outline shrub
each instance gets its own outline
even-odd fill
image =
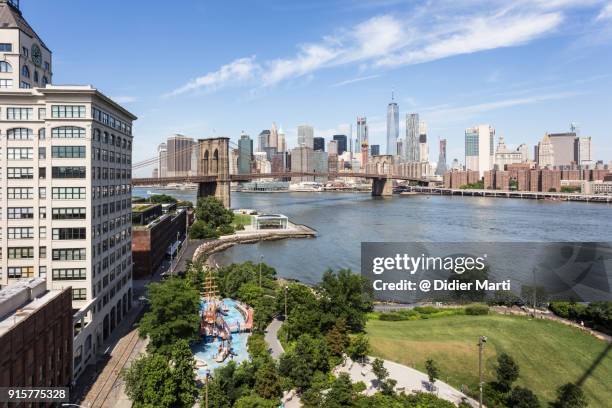
[[[189,231],[189,235],[191,239],[198,239],[215,238],[219,238],[219,234],[215,229],[211,227],[203,221],[197,219],[192,225]]]
[[[401,321],[408,320],[408,316],[405,316],[401,314],[392,312],[388,312],[390,313],[383,313],[379,316],[379,320],[384,321]]]
[[[432,306],[419,306],[414,308],[415,311],[421,314],[432,314],[440,311],[440,309]]]
[[[465,309],[465,314],[468,315],[487,315],[489,312],[489,308],[487,305],[481,304],[476,304],[468,306]]]
[[[232,225],[226,224],[222,225],[218,228],[218,231],[220,235],[229,235],[234,233],[235,231]]]

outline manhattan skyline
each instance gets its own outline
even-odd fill
[[[341,1],[293,5],[280,2],[244,3],[238,8],[184,0],[179,8],[162,1],[147,2],[147,13],[142,13],[142,5],[109,1],[92,19],[78,19],[87,12],[87,4],[64,0],[49,3],[24,0],[20,6],[54,53],[54,83],[95,83],[98,88],[139,115],[134,162],[155,156],[155,147],[174,132],[197,138],[226,135],[236,142],[242,129],[254,139],[262,129],[269,129],[273,121],[286,130],[288,147],[297,145],[297,125],[308,124],[315,128],[315,136],[330,139],[333,134],[347,133],[350,123],[355,137],[356,116],[367,116],[370,143],[385,146],[387,106],[392,89],[399,107],[401,138],[405,135],[405,113],[417,112],[428,125],[430,140],[448,139],[448,160],[463,157],[464,129],[483,123],[492,125],[511,148],[521,143],[536,144],[546,132],[566,131],[572,121],[579,124],[582,135],[593,137],[595,160],[611,160],[612,148],[607,142],[612,124],[606,112],[612,101],[611,53],[612,5],[603,1],[555,1],[515,2],[510,7],[502,2],[363,2]],[[243,16],[240,26],[231,26],[236,16]],[[112,22],[113,29],[91,29]],[[122,65],[111,59],[139,62]],[[100,59],[100,46],[110,51]],[[439,155],[434,145],[429,158]]]

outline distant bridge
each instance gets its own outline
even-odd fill
[[[310,172],[291,172],[293,171],[270,173],[235,174],[229,173],[229,138],[222,138],[200,139],[195,147],[198,159],[196,175],[178,177],[148,178],[136,178],[131,180],[134,186],[163,185],[177,183],[193,183],[198,185],[197,197],[214,196],[221,200],[226,207],[230,207],[230,182],[244,182],[256,179],[270,178],[274,179],[309,178],[356,178],[372,180],[372,196],[389,196],[393,194],[392,180],[412,181],[422,185],[428,185],[430,180],[392,174],[390,162],[383,156],[373,156],[374,166],[368,166],[368,170],[376,168],[376,172],[342,172],[332,173]]]

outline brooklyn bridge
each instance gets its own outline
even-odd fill
[[[364,171],[318,172],[287,171],[283,172],[239,174],[230,174],[230,138],[220,137],[221,138],[200,139],[191,149],[197,149],[197,170],[195,175],[177,177],[133,178],[133,186],[164,185],[178,183],[193,183],[198,185],[197,193],[198,197],[214,196],[223,202],[226,207],[230,207],[231,199],[231,191],[230,187],[232,182],[245,182],[258,179],[284,179],[318,177],[367,179],[372,181],[372,196],[391,196],[393,191],[393,180],[399,180],[413,182],[420,185],[429,185],[429,180],[393,174],[391,156],[374,156]],[[138,170],[150,166],[156,162],[157,158],[153,158],[133,164],[133,170]]]

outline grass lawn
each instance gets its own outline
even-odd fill
[[[232,223],[235,228],[239,225],[245,226],[250,225],[251,225],[251,220],[252,216],[251,215],[241,214],[234,214],[234,218]]]
[[[367,328],[373,355],[411,366],[423,371],[426,359],[433,357],[440,369],[440,379],[458,388],[463,384],[467,385],[470,395],[477,395],[478,371],[478,337],[483,334],[489,338],[485,348],[485,381],[494,380],[497,354],[504,352],[510,354],[517,362],[520,368],[520,376],[516,384],[528,387],[535,392],[543,403],[554,400],[557,387],[565,383],[578,381],[607,348],[608,344],[582,332],[578,329],[547,320],[529,320],[528,318],[493,314],[484,316],[474,316],[460,315],[410,321],[384,321],[369,319]],[[609,407],[612,400],[612,349],[607,353],[584,382],[582,387],[590,401],[590,407]]]

